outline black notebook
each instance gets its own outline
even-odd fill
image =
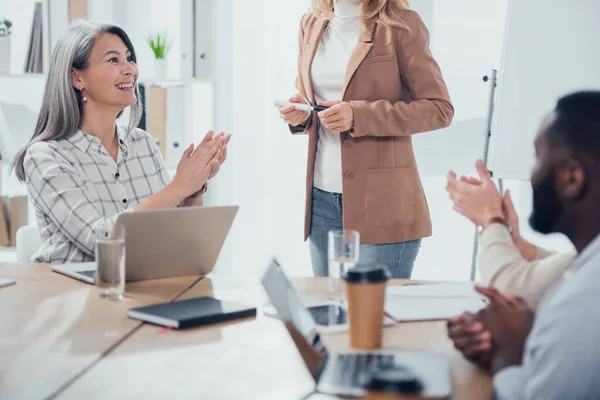
[[[244,305],[220,300],[210,297],[202,297],[192,299],[148,306],[130,309],[128,314],[129,318],[135,319],[158,325],[180,329],[217,323],[237,319],[251,317],[256,315],[256,308]]]

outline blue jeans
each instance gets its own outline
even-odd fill
[[[328,276],[327,237],[329,230],[343,230],[342,194],[327,192],[313,187],[312,196],[312,219],[309,240],[312,265],[314,276]],[[386,265],[393,278],[410,279],[413,267],[420,248],[421,239],[398,243],[360,245],[359,263],[374,263]]]

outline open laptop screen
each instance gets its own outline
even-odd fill
[[[283,321],[309,370],[316,380],[320,370],[321,364],[326,357],[327,351],[317,331],[317,326],[312,316],[308,310],[303,304],[300,296],[294,288],[276,260],[273,260],[262,278],[262,283],[269,297],[271,302],[277,311],[279,318]]]

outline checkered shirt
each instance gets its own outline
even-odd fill
[[[67,139],[34,143],[28,150],[24,162],[28,192],[35,211],[42,241],[41,248],[32,256],[32,261],[51,263],[72,263],[93,261],[95,257],[95,227],[106,222],[113,224],[120,213],[133,211],[136,206],[166,186],[171,179],[155,141],[147,132],[137,128],[127,135],[125,127],[117,126],[119,145],[117,163],[113,160],[97,138],[80,130]]]

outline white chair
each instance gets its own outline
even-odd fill
[[[19,228],[16,234],[17,263],[31,263],[31,258],[36,251],[41,247],[41,239],[38,227],[36,226],[24,226]]]

